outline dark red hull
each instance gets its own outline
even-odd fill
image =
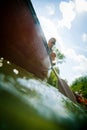
[[[50,62],[50,60],[46,49],[47,45],[44,36],[37,18],[31,3],[30,0],[1,0],[0,3],[0,56],[20,66],[30,72],[34,74],[40,78],[44,79],[47,75],[48,70]]]

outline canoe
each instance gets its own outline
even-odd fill
[[[40,78],[43,79],[47,78],[48,70],[50,66],[52,66],[51,61],[48,52],[48,48],[46,40],[43,32],[36,14],[32,4],[30,0],[1,0],[0,3],[0,57],[4,57],[5,59],[10,61],[10,62],[15,64],[21,67],[29,72],[33,73],[35,76]],[[75,98],[70,89],[68,86],[69,85],[65,85],[65,81],[62,80],[63,81],[58,84],[59,87],[58,87],[61,93],[68,97],[73,101],[75,102]],[[61,79],[60,80],[58,75],[58,81],[60,81]],[[66,89],[66,93],[65,95],[65,91]]]
[[[4,57],[7,61],[8,60],[17,65],[34,74],[38,77],[42,79],[44,79],[47,75],[48,69],[50,65],[50,59],[48,55],[47,48],[47,43],[42,30],[38,19],[31,2],[30,0],[1,0],[0,3],[0,57]]]

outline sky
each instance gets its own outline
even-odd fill
[[[51,37],[55,37],[57,39],[56,46],[65,56],[65,62],[61,63],[63,64],[58,63],[57,66],[59,67],[60,71],[60,77],[67,80],[69,84],[73,84],[72,83],[75,79],[80,77],[83,76],[87,76],[87,26],[87,0],[31,0],[36,13],[40,23],[46,39],[48,41]]]

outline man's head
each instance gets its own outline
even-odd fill
[[[56,41],[56,39],[54,38],[50,38],[48,42],[48,47],[51,48],[55,45]]]

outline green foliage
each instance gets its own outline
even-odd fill
[[[58,79],[53,71],[51,71],[50,75],[47,80],[47,84],[48,83],[53,86],[56,87],[57,87],[57,83]],[[54,69],[58,72],[56,73],[59,73],[59,69],[57,68]]]
[[[60,59],[64,59],[65,57],[63,53],[62,53],[57,49],[56,48],[56,53],[58,58]]]
[[[55,51],[57,60],[59,59],[63,61],[62,62],[64,61],[65,57],[63,53],[61,52],[60,51],[60,50],[55,47],[52,49]]]
[[[87,98],[87,76],[83,76],[85,77],[81,77],[76,79],[75,80],[72,84],[71,87],[72,91],[76,92],[75,91],[81,92],[84,97]]]

